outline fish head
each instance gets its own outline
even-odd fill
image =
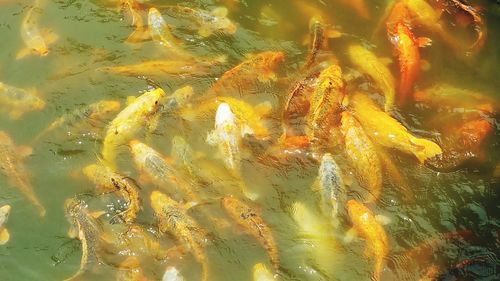
[[[152,102],[151,105],[152,105],[150,109],[149,107],[149,113],[155,113],[162,107],[163,107],[165,99],[166,99],[166,93],[160,88],[156,88],[148,93]]]
[[[72,219],[77,217],[82,211],[82,209],[86,208],[86,205],[84,201],[74,198],[70,198],[66,200],[64,205],[65,211],[67,218],[72,220]]]
[[[226,103],[220,103],[218,107],[216,112],[215,121],[215,126],[216,128],[221,127],[226,125],[224,124],[235,124],[235,116],[231,110],[230,106]]]
[[[137,140],[131,140],[129,143],[129,148],[133,156],[137,163],[144,163],[147,156],[150,150],[150,148],[146,145]]]
[[[161,35],[161,30],[165,28],[167,26],[166,23],[161,14],[156,8],[150,8],[148,12],[148,23],[150,27],[153,37]]]

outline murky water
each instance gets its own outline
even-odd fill
[[[374,261],[364,255],[365,240],[356,238],[350,243],[344,242],[345,233],[351,226],[346,212],[342,212],[341,224],[334,229],[320,212],[317,194],[310,189],[317,177],[319,164],[304,153],[278,161],[263,154],[282,133],[280,118],[284,98],[289,91],[309,50],[303,42],[309,35],[309,18],[319,13],[344,36],[329,40],[328,50],[335,55],[347,74],[354,68],[346,55],[347,45],[357,43],[372,47],[379,56],[393,57],[392,47],[383,31],[373,36],[373,32],[385,10],[385,1],[368,1],[371,19],[363,19],[339,1],[149,1],[140,12],[146,22],[148,7],[158,7],[187,51],[200,57],[228,56],[225,63],[213,66],[206,76],[161,75],[145,78],[104,73],[101,68],[167,58],[161,46],[151,41],[134,44],[123,43],[134,29],[115,1],[60,1],[40,0],[39,26],[52,30],[58,37],[46,57],[30,56],[17,61],[16,54],[24,45],[20,35],[21,21],[34,4],[30,1],[1,0],[0,5],[0,82],[25,89],[33,88],[46,103],[45,109],[27,113],[17,120],[9,118],[8,111],[0,111],[0,130],[7,132],[17,145],[31,145],[34,153],[25,160],[35,192],[48,212],[41,219],[36,210],[4,176],[0,176],[0,205],[8,204],[13,207],[6,227],[10,233],[10,242],[0,247],[0,280],[65,280],[79,269],[82,248],[79,241],[68,237],[69,224],[65,217],[64,206],[65,199],[77,196],[86,201],[91,209],[108,212],[99,219],[106,231],[120,232],[119,226],[109,224],[110,219],[124,204],[116,194],[95,195],[95,186],[80,173],[82,167],[96,162],[100,155],[107,124],[112,118],[82,129],[64,125],[33,143],[34,138],[59,116],[100,100],[117,100],[124,108],[127,96],[137,96],[155,84],[161,86],[168,94],[187,84],[194,88],[193,106],[220,75],[247,58],[248,54],[271,50],[284,52],[285,60],[277,70],[278,81],[259,84],[241,98],[254,105],[266,101],[272,102],[273,112],[265,122],[271,133],[270,141],[244,140],[242,178],[248,189],[260,196],[249,204],[259,212],[270,227],[278,248],[281,269],[277,272],[279,280],[370,280]],[[389,254],[385,259],[382,280],[419,280],[428,270],[437,269],[438,280],[499,280],[500,276],[499,148],[500,144],[497,112],[485,118],[493,125],[493,131],[482,145],[479,159],[453,172],[440,173],[420,164],[412,157],[390,150],[390,154],[408,185],[407,193],[390,177],[384,174],[382,193],[377,203],[369,205],[373,213],[387,216],[391,222],[384,226],[389,242]],[[207,231],[206,252],[209,269],[209,280],[251,280],[253,265],[260,262],[272,267],[262,245],[230,220],[219,205],[221,196],[232,192],[231,181],[221,176],[205,187],[194,188],[203,197],[200,204],[187,212]],[[456,55],[433,34],[423,33],[433,39],[432,45],[421,50],[421,55],[431,66],[417,81],[416,87],[422,89],[439,82],[478,91],[500,103],[499,48],[500,5],[494,1],[479,1],[488,26],[488,37],[485,45],[476,56]],[[214,128],[214,113],[203,119],[188,122],[175,112],[163,116],[155,131],[136,136],[164,155],[170,155],[173,135],[183,136],[204,161],[211,163],[200,167],[210,175],[225,168],[216,148],[206,144],[207,133]],[[446,127],[459,124],[470,116],[457,109],[416,104],[397,111],[398,119],[415,134],[442,143]],[[221,5],[229,7],[228,17],[238,26],[234,35],[217,33],[207,38],[199,36],[188,21],[169,16],[162,8],[166,2],[209,10]],[[158,233],[148,197],[157,186],[141,180],[125,146],[118,155],[119,172],[139,182],[142,207],[136,222],[151,233],[166,248],[176,244],[174,237]],[[160,280],[167,266],[175,266],[187,280],[199,280],[201,272],[197,261],[190,253],[163,260],[143,261],[140,265],[149,280]],[[91,280],[115,280],[120,269],[107,258],[100,264],[91,264],[81,278]],[[314,233],[305,233],[294,219],[297,203],[304,205],[321,227]],[[363,190],[354,180],[352,168],[345,161],[339,163],[353,183],[346,192],[349,199],[363,200]],[[397,76],[398,66],[394,63],[388,66]],[[410,192],[412,199],[404,198]]]

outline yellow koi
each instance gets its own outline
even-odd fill
[[[368,97],[360,93],[357,93],[351,96],[350,105],[353,108],[354,114],[372,140],[383,146],[396,149],[406,153],[413,154],[422,164],[426,160],[442,153],[442,149],[435,143],[431,141],[413,136],[407,129],[396,120],[378,108],[376,104]]]
[[[169,51],[170,54],[178,58],[189,59],[195,60],[193,56],[179,46],[178,41],[172,34],[169,27],[166,23],[161,14],[156,8],[150,8],[148,14],[148,22],[151,35],[152,39],[158,42]]]
[[[9,117],[12,119],[19,119],[23,115],[28,112],[33,111],[37,111],[42,110],[45,106],[45,102],[41,99],[37,95],[35,90],[27,90],[11,86],[5,84],[0,82],[0,109],[9,112]]]
[[[345,83],[342,77],[342,71],[340,67],[334,64],[323,70],[318,77],[318,84],[311,97],[309,113],[307,117],[307,134],[312,141],[317,141],[328,137],[331,127],[338,126],[340,119],[341,106],[345,93]]]
[[[120,195],[124,198],[127,206],[126,210],[116,215],[116,217],[126,223],[130,223],[134,222],[141,207],[138,188],[134,182],[130,179],[117,173],[104,164],[92,164],[83,168],[83,172],[96,186],[99,192],[106,193],[118,191]],[[114,218],[111,222],[115,222]]]
[[[191,185],[181,177],[179,177],[179,173],[174,166],[171,159],[168,159],[147,145],[136,140],[132,140],[129,145],[135,163],[139,171],[146,174],[149,179],[157,186],[167,191],[172,196],[180,200],[179,195],[179,189],[181,190],[185,198],[195,201],[199,198],[191,189]]]
[[[4,131],[0,131],[0,170],[9,180],[11,184],[19,189],[27,198],[31,202],[36,206],[39,211],[40,216],[45,216],[45,209],[34,192],[30,180],[30,176],[23,163],[24,158],[32,154],[32,147],[22,146],[16,146],[8,134]]]
[[[11,210],[11,206],[9,205],[5,205],[1,207],[0,208],[0,245],[4,245],[5,244],[9,241],[10,237],[10,235],[8,231],[5,227],[4,225],[7,221]]]
[[[208,263],[204,246],[207,234],[195,220],[187,214],[185,209],[178,203],[166,195],[158,191],[153,191],[150,196],[151,202],[151,206],[158,221],[158,228],[161,233],[169,233],[175,237],[180,242],[185,245],[193,255],[196,260],[201,264],[202,270],[202,276],[201,280],[205,281],[208,280]]]
[[[395,99],[395,79],[390,71],[380,58],[370,51],[359,45],[351,45],[348,49],[348,55],[353,64],[363,73],[364,73],[371,77],[375,83],[385,96],[385,101],[384,108],[386,112],[390,111],[394,105]]]
[[[21,30],[21,37],[26,47],[20,50],[16,55],[16,59],[20,59],[32,54],[40,56],[44,56],[48,55],[49,51],[48,46],[54,42],[59,38],[54,34],[46,30],[42,31],[38,29],[37,23],[40,12],[40,8],[37,1],[35,1],[35,5],[30,8],[26,14],[22,22],[20,32]]]
[[[378,157],[376,149],[374,145],[359,123],[349,112],[346,111],[342,113],[341,131],[344,137],[345,148],[345,152],[351,166],[354,167],[355,174],[362,187],[366,188],[372,198],[368,201],[376,201],[380,196],[382,185],[382,174],[380,161]]]
[[[389,248],[387,236],[382,226],[377,222],[375,217],[372,212],[361,203],[354,200],[349,200],[347,203],[348,213],[353,225],[353,230],[360,235],[366,240],[365,253],[366,256],[372,256],[375,261],[373,276],[373,280],[377,281],[381,280],[380,277],[383,267],[384,259],[388,254]]]
[[[158,88],[147,92],[138,97],[133,101],[110,122],[103,143],[102,155],[104,160],[112,169],[116,169],[115,159],[117,155],[117,148],[122,145],[124,145],[138,133],[144,125],[148,124],[148,121],[152,119],[156,115],[163,103],[165,97],[165,93],[162,89]]]
[[[271,229],[257,212],[241,201],[232,197],[226,196],[221,201],[224,209],[231,218],[241,227],[254,238],[261,243],[261,244],[267,252],[273,266],[278,270],[280,266],[280,262],[278,252],[278,248],[273,236]]]

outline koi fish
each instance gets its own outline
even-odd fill
[[[9,112],[9,117],[12,119],[19,119],[23,115],[28,112],[33,111],[37,111],[42,110],[45,106],[45,102],[38,97],[35,90],[27,90],[11,86],[5,84],[0,82],[0,109],[4,110]]]
[[[221,32],[227,34],[233,34],[237,31],[237,26],[229,19],[227,17],[228,9],[224,7],[218,7],[210,11],[201,10],[183,6],[166,6],[165,9],[170,13],[177,17],[181,16],[190,19],[192,23],[196,23],[199,27],[198,34],[203,37],[208,37],[216,32]]]
[[[418,138],[414,136],[402,125],[398,121],[379,109],[370,98],[362,94],[358,93],[351,96],[350,104],[354,110],[354,115],[360,122],[368,136],[375,142],[383,146],[396,149],[406,153],[415,155],[419,162],[423,163],[427,160],[443,152],[439,145],[431,141],[422,138]]]
[[[332,219],[333,226],[338,226],[341,207],[344,205],[346,191],[345,189],[345,185],[340,167],[337,164],[330,153],[325,153],[322,157],[318,173],[318,177],[313,186],[313,190],[318,190],[321,198],[321,209],[326,216]]]
[[[152,148],[136,140],[132,140],[129,145],[133,158],[135,164],[139,171],[143,173],[156,185],[162,188],[173,196],[178,194],[180,189],[186,198],[196,201],[198,196],[192,192],[190,184],[180,177],[178,172],[173,165],[172,160],[168,159]]]
[[[125,144],[139,132],[144,125],[148,124],[148,121],[154,118],[162,105],[165,97],[165,93],[162,89],[158,88],[147,92],[136,98],[112,120],[108,127],[103,143],[102,156],[107,165],[114,170],[116,169],[115,159],[117,154],[117,147]]]
[[[156,8],[150,8],[148,14],[148,22],[151,36],[154,41],[158,42],[169,51],[170,54],[177,58],[182,59],[193,60],[194,58],[192,55],[180,47],[177,39],[173,36],[169,27],[166,23],[161,14]]]
[[[312,258],[304,258],[307,263],[311,263],[323,272],[328,273],[333,273],[337,259],[335,253],[338,252],[338,244],[332,232],[331,225],[320,216],[306,207],[302,202],[295,202],[292,206],[293,213],[292,217],[299,229],[298,236],[299,241],[303,244],[305,244],[309,251],[304,254]]]
[[[261,244],[267,252],[272,264],[277,271],[279,268],[279,260],[278,249],[272,234],[271,228],[267,225],[261,216],[254,210],[238,199],[227,196],[222,199],[222,206],[229,216],[241,227]]]
[[[269,130],[263,124],[265,116],[270,114],[272,107],[271,103],[267,101],[258,104],[254,106],[242,100],[230,97],[212,97],[199,101],[195,108],[186,108],[182,109],[180,114],[183,118],[192,121],[194,118],[198,119],[202,119],[216,112],[218,106],[222,103],[227,103],[237,119],[235,120],[242,129],[244,133],[254,136],[255,138],[263,140],[269,138],[270,134]]]
[[[16,54],[16,59],[21,59],[31,54],[41,56],[47,56],[49,52],[48,45],[54,43],[59,37],[47,30],[41,31],[38,27],[38,17],[40,13],[40,7],[38,7],[38,1],[35,1],[35,5],[30,8],[23,19],[20,30],[22,39],[26,47],[22,49]]]
[[[449,108],[452,110],[456,108],[478,110],[488,115],[493,115],[499,111],[500,105],[496,100],[486,95],[476,91],[457,87],[447,84],[437,84],[432,87],[417,91],[414,94],[415,101],[424,103],[432,107],[445,108]]]
[[[215,129],[208,134],[207,141],[210,145],[218,146],[218,151],[223,158],[225,166],[237,174],[240,174],[241,162],[241,154],[240,149],[242,145],[242,132],[240,127],[236,123],[236,118],[231,109],[227,103],[220,103],[217,109],[215,119]]]
[[[1,207],[0,208],[0,245],[4,245],[5,244],[9,241],[10,237],[9,231],[6,229],[4,225],[7,221],[11,210],[11,206],[9,205],[5,205]]]
[[[398,95],[398,104],[403,105],[407,100],[407,96],[411,91],[414,83],[418,77],[421,67],[421,62],[419,50],[418,48],[428,46],[431,42],[429,38],[422,38],[424,37],[415,38],[409,27],[405,24],[400,22],[396,24],[393,32],[390,38],[392,43],[393,44],[398,58],[400,71],[400,79]]]
[[[355,66],[362,72],[372,78],[375,83],[385,96],[385,101],[384,108],[386,112],[389,112],[392,108],[394,104],[395,94],[395,80],[390,71],[380,58],[376,57],[375,54],[361,46],[357,45],[351,45],[348,49],[348,56]]]
[[[307,70],[315,64],[319,53],[322,48],[326,48],[327,44],[327,39],[340,37],[341,33],[335,30],[327,28],[323,19],[321,16],[316,15],[311,18],[309,23],[310,37],[310,51],[302,68],[303,70]]]
[[[342,113],[341,132],[344,137],[345,149],[345,153],[349,162],[354,169],[356,177],[359,181],[362,187],[366,188],[371,196],[370,202],[376,201],[380,196],[382,185],[382,173],[380,161],[376,149],[374,145],[357,120],[348,112],[346,111]]]
[[[273,275],[266,266],[262,263],[258,263],[253,266],[253,281],[271,281],[276,280]]]
[[[195,220],[187,214],[185,209],[178,203],[166,195],[158,191],[153,191],[150,196],[151,202],[151,206],[158,221],[158,226],[160,233],[169,233],[175,237],[180,242],[185,245],[193,255],[196,260],[201,264],[202,270],[202,280],[208,280],[208,263],[204,246],[207,234]]]
[[[84,123],[88,123],[94,126],[106,119],[113,113],[119,110],[121,106],[119,102],[110,100],[102,100],[84,107],[76,109],[69,113],[65,114],[54,121],[45,129],[41,132],[33,139],[32,143],[36,142],[51,132],[66,124],[70,126],[81,127]]]
[[[34,192],[30,180],[29,174],[23,163],[24,158],[32,154],[32,148],[25,146],[16,146],[9,135],[5,131],[0,131],[0,169],[4,175],[8,178],[12,186],[16,187],[26,196],[29,201],[35,205],[39,211],[40,216],[45,216],[46,211],[45,209]]]
[[[123,221],[128,224],[134,222],[141,207],[140,199],[139,197],[138,188],[134,182],[128,178],[117,173],[104,164],[91,164],[82,169],[83,173],[95,184],[99,192],[106,193],[118,191],[125,201],[127,206],[126,210],[116,215],[118,219]],[[112,219],[112,223],[116,220]]]
[[[151,38],[151,35],[144,23],[141,15],[138,10],[138,3],[134,0],[121,0],[122,8],[127,9],[129,14],[132,21],[131,25],[134,26],[134,30],[129,36],[126,40],[127,43],[136,43],[144,41]]]
[[[105,72],[123,75],[131,76],[146,75],[144,76],[162,77],[166,75],[174,76],[178,75],[193,76],[205,76],[210,74],[214,66],[225,62],[226,57],[222,56],[211,60],[207,59],[187,60],[182,59],[166,60],[159,60],[147,61],[142,63],[127,65],[101,68],[100,70]]]
[[[330,66],[321,72],[318,78],[318,84],[312,95],[310,102],[310,108],[307,120],[308,127],[307,134],[310,140],[315,140],[327,137],[332,126],[338,125],[340,118],[341,107],[342,101],[345,95],[345,83],[342,77],[342,69],[336,64]]]
[[[65,209],[66,217],[70,224],[70,229],[68,233],[71,238],[77,238],[81,243],[82,256],[79,269],[72,277],[65,279],[65,281],[76,280],[81,275],[93,264],[101,264],[101,259],[98,252],[100,247],[101,241],[102,226],[97,219],[98,215],[97,213],[94,214],[89,211],[85,202],[72,198],[65,201]]]
[[[239,94],[239,96],[247,93],[257,81],[262,83],[276,80],[276,75],[274,71],[279,64],[284,61],[284,53],[282,52],[267,51],[252,56],[223,74],[212,86],[209,90],[209,94],[224,95]]]
[[[388,253],[388,241],[387,236],[382,226],[377,221],[375,217],[371,211],[361,203],[354,200],[349,200],[347,203],[348,213],[353,225],[353,231],[362,236],[366,240],[365,251],[365,256],[372,256],[375,261],[373,276],[373,280],[381,280],[380,277],[383,267],[384,260]]]

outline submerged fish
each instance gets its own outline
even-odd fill
[[[220,97],[212,97],[200,100],[198,104],[194,107],[185,108],[181,111],[180,115],[184,118],[191,121],[195,118],[202,119],[215,113],[219,105],[223,103],[228,104],[235,117],[239,127],[242,128],[244,134],[252,135],[256,138],[261,140],[269,138],[270,134],[269,130],[264,126],[264,117],[270,114],[272,107],[271,103],[267,101],[258,104],[254,106],[242,100],[236,98],[219,96]]]
[[[320,15],[316,15],[311,18],[309,23],[310,35],[310,51],[302,68],[302,69],[306,70],[313,66],[316,62],[320,51],[327,46],[327,39],[332,38],[340,37],[341,33],[335,30],[327,28],[324,20]]]
[[[178,40],[173,36],[169,27],[166,23],[161,14],[156,8],[150,8],[148,14],[148,21],[150,33],[153,40],[158,42],[167,49],[170,54],[180,59],[194,59],[193,55],[192,55],[179,46]]]
[[[394,104],[395,96],[395,80],[392,74],[388,68],[383,62],[383,61],[370,51],[359,45],[351,45],[348,49],[348,55],[353,64],[363,73],[364,73],[371,77],[375,83],[385,96],[384,110],[387,112],[391,110]]]
[[[151,206],[158,221],[158,228],[161,233],[169,233],[175,237],[180,242],[186,246],[193,255],[196,260],[201,264],[202,270],[202,276],[201,280],[205,281],[208,280],[208,261],[204,244],[207,239],[207,234],[195,220],[187,214],[185,209],[178,203],[166,195],[158,191],[153,191],[150,196],[151,202]]]
[[[416,38],[408,26],[402,22],[396,24],[390,38],[396,52],[399,62],[400,76],[399,89],[397,98],[399,105],[404,105],[407,100],[407,96],[412,92],[412,88],[414,83],[418,77],[421,67],[421,63],[419,47],[424,47],[430,44],[430,39],[421,37]]]
[[[429,140],[415,137],[402,125],[398,121],[379,109],[369,97],[360,93],[357,93],[351,96],[350,105],[353,109],[355,117],[358,119],[365,131],[373,141],[383,146],[396,149],[406,153],[413,154],[422,164],[428,159],[442,153],[442,149],[435,143]]]
[[[205,76],[211,74],[214,66],[225,62],[225,57],[223,56],[213,59],[208,59],[186,60],[182,59],[164,60],[155,60],[134,64],[101,68],[102,71],[112,73],[130,76],[136,76],[141,75],[157,77],[162,77],[166,75],[174,76],[178,75],[195,76]]]
[[[330,153],[325,153],[322,157],[316,182],[314,184],[313,189],[318,189],[320,195],[321,201],[320,207],[324,215],[325,215],[331,219],[334,226],[338,226],[342,208],[345,204],[346,196],[345,184],[343,179],[342,172]]]
[[[276,80],[276,75],[274,71],[279,64],[284,61],[284,53],[282,52],[266,51],[252,56],[223,74],[212,86],[209,90],[210,94],[230,96],[231,95],[236,95],[241,96],[247,94],[250,89],[258,82],[266,82]]]
[[[203,10],[199,9],[194,9],[189,7],[176,5],[178,6],[169,6],[163,7],[175,17],[185,17],[190,19],[192,23],[196,23],[199,27],[198,34],[203,37],[207,37],[211,35],[216,32],[221,32],[227,34],[233,34],[237,31],[237,26],[229,19],[227,17],[228,9],[224,7],[218,7],[210,11]]]
[[[354,200],[348,200],[347,205],[348,213],[353,225],[353,231],[354,231],[365,239],[365,250],[364,254],[369,257],[373,257],[375,265],[374,264],[373,280],[377,281],[381,280],[380,274],[381,275],[383,268],[384,260],[388,253],[389,247],[387,236],[382,226],[377,222],[375,217],[371,211],[361,203]]]
[[[7,222],[11,209],[10,205],[5,205],[1,207],[0,208],[0,245],[4,245],[5,244],[9,241],[10,237],[9,231],[5,228],[4,224]]]
[[[37,141],[53,131],[66,124],[69,126],[80,127],[85,124],[89,124],[95,126],[102,122],[112,114],[120,109],[120,104],[118,101],[108,100],[103,100],[91,104],[82,108],[78,108],[69,113],[65,114],[58,118],[54,121],[46,128],[36,136],[32,142],[33,143]]]
[[[134,26],[134,30],[129,36],[126,40],[127,43],[137,43],[151,38],[151,35],[144,23],[141,15],[138,10],[139,6],[136,0],[120,0],[122,7],[128,11],[132,21],[131,25]]]
[[[162,89],[158,88],[147,92],[136,98],[112,120],[108,127],[103,143],[102,155],[104,160],[112,169],[116,169],[116,157],[118,147],[127,144],[129,140],[133,138],[148,122],[153,119],[163,104],[165,93]]]
[[[257,212],[241,201],[233,197],[225,196],[221,201],[224,209],[231,218],[241,227],[254,238],[261,243],[261,244],[267,252],[272,264],[277,271],[280,266],[280,262],[278,252],[278,248],[273,236],[271,229]]]
[[[45,106],[45,102],[38,97],[35,90],[27,90],[11,86],[5,84],[0,82],[0,109],[9,112],[9,117],[12,119],[18,119],[24,114],[31,111],[37,111],[42,110]]]
[[[117,173],[104,164],[92,164],[83,168],[83,172],[96,186],[101,193],[105,193],[117,191],[124,199],[127,206],[126,210],[116,215],[118,218],[126,223],[130,223],[134,222],[141,207],[138,188],[134,182],[130,179]]]
[[[46,211],[45,209],[34,192],[30,180],[29,173],[23,163],[24,158],[28,156],[32,153],[32,148],[25,146],[16,146],[8,134],[4,131],[0,131],[0,170],[8,179],[11,185],[16,187],[26,196],[28,200],[36,206],[39,211],[40,216],[45,216]]]
[[[154,184],[168,192],[172,196],[178,199],[184,198],[196,201],[198,197],[191,189],[191,185],[179,176],[179,173],[174,166],[171,160],[166,158],[149,146],[136,140],[132,140],[129,144],[131,153],[132,153],[134,162],[139,170],[147,176]],[[179,196],[179,188],[183,195],[184,196]]]
[[[340,67],[334,64],[323,70],[319,75],[317,85],[310,99],[310,107],[307,122],[307,134],[312,141],[317,141],[328,138],[331,127],[339,126],[342,101],[345,95],[345,83],[342,77],[342,71]]]
[[[21,49],[16,55],[16,59],[20,59],[32,54],[40,56],[46,56],[49,52],[48,46],[57,40],[57,35],[46,30],[41,31],[38,27],[38,17],[41,9],[38,5],[39,0],[37,0],[33,6],[29,9],[22,21],[20,30],[21,32],[21,37],[25,44],[25,48]]]
[[[370,193],[371,197],[368,201],[377,201],[380,195],[382,187],[382,173],[380,161],[376,149],[374,145],[359,123],[349,112],[346,111],[342,113],[342,118],[341,131],[344,137],[344,141],[345,153],[350,164],[354,169],[354,173],[363,188],[364,187]]]
[[[87,270],[91,266],[102,263],[98,252],[101,244],[101,238],[102,226],[99,222],[94,214],[90,213],[85,202],[72,198],[65,201],[65,209],[66,217],[70,224],[70,229],[68,233],[70,237],[79,239],[81,243],[82,255],[79,270],[71,277],[64,280],[66,281],[75,280]]]
[[[223,160],[226,167],[238,174],[240,173],[241,163],[241,154],[240,150],[242,145],[242,133],[241,128],[237,125],[235,116],[227,103],[220,103],[217,109],[215,117],[215,129],[211,132],[209,134],[207,138],[207,142],[212,145],[216,145],[218,147],[218,151]]]

